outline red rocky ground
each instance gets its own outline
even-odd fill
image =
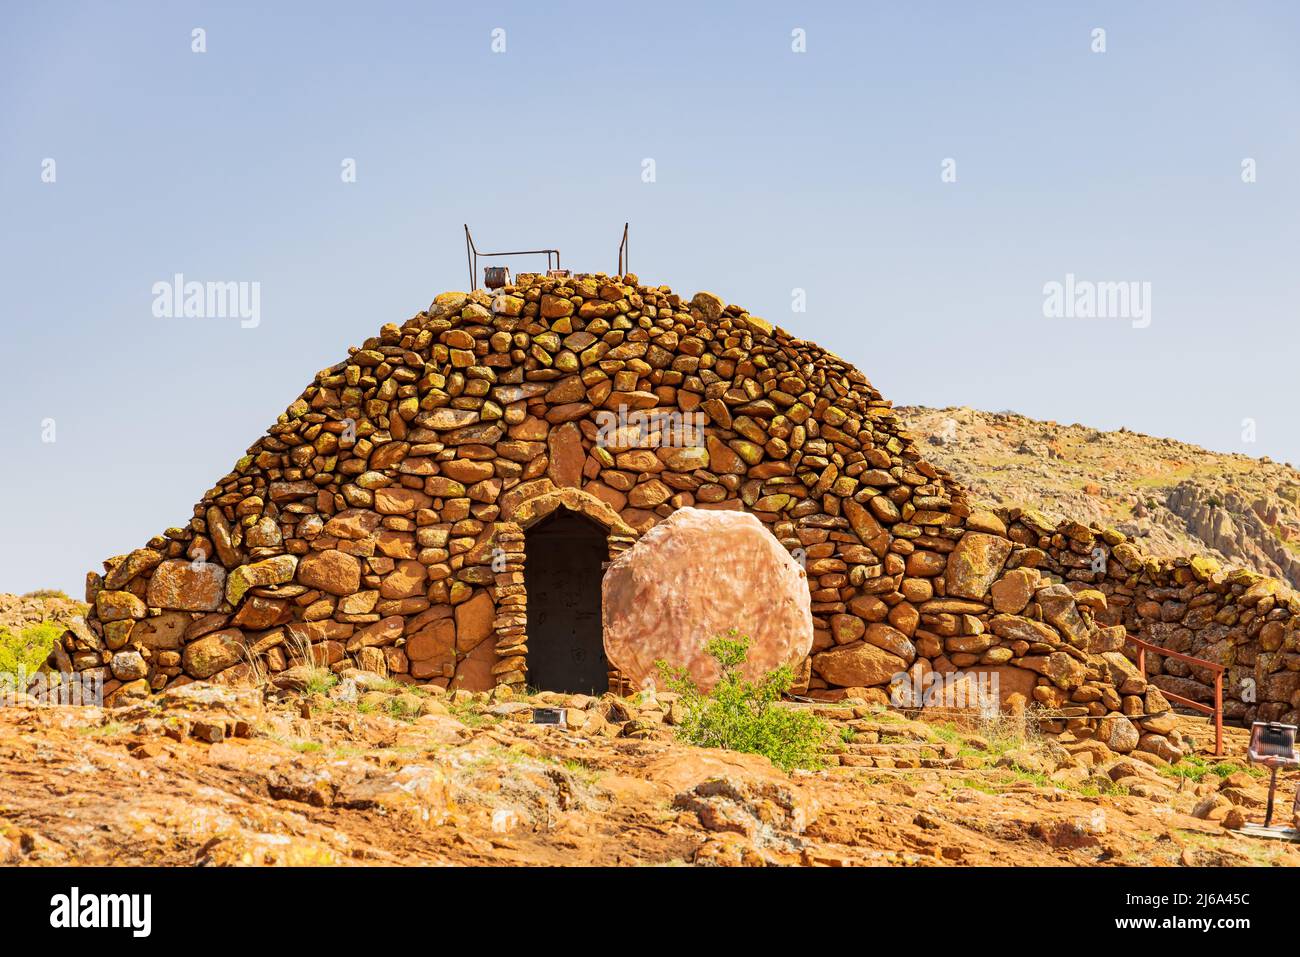
[[[1101,865],[1297,864],[1300,853],[1287,844],[1252,840],[1223,825],[1262,817],[1263,778],[1237,769],[1245,732],[1231,731],[1229,763],[1194,757],[1177,772],[1154,759],[1110,754],[1097,744],[1058,744],[956,729],[851,704],[822,710],[839,730],[828,768],[786,774],[759,757],[688,747],[674,740],[672,702],[544,695],[528,701],[414,692],[357,672],[327,692],[265,700],[261,692],[196,685],[111,710],[33,705],[0,709],[0,860],[18,864],[236,865],[487,864]],[[526,723],[537,703],[567,707],[568,728]],[[1207,745],[1204,723],[1185,718],[1185,727]],[[1282,784],[1284,819],[1295,783]]]

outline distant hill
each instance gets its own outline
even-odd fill
[[[14,673],[25,671],[29,674],[34,672],[45,662],[53,644],[63,632],[69,620],[87,612],[89,606],[58,591],[45,590],[22,595],[0,593],[0,673]]]
[[[62,623],[85,613],[89,607],[83,602],[72,598],[61,592],[50,590],[34,592],[23,595],[0,593],[0,629],[18,632],[28,627],[45,623]]]
[[[1232,566],[1244,567],[1300,585],[1300,472],[1290,466],[1237,454],[1216,453],[1172,439],[1151,437],[1126,430],[1107,432],[1085,426],[1035,420],[1012,412],[992,413],[965,408],[900,407],[896,410],[930,460],[948,469],[971,490],[973,502],[989,505],[1035,507],[1055,519],[1066,518],[1115,526],[1154,556],[1209,554]]]

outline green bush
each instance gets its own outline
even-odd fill
[[[782,707],[777,704],[793,683],[793,673],[787,665],[768,672],[756,683],[744,679],[739,670],[746,658],[750,640],[733,628],[725,635],[715,636],[706,646],[707,653],[717,662],[722,676],[714,689],[706,694],[699,689],[684,667],[671,667],[663,660],[655,663],[670,690],[679,694],[682,713],[677,726],[678,737],[689,744],[764,755],[782,769],[821,767],[831,734],[828,723],[810,712]]]
[[[0,672],[16,673],[22,668],[29,677],[43,665],[53,646],[54,641],[61,636],[66,629],[65,625],[55,622],[43,622],[14,632],[6,628],[0,628]]]
[[[70,597],[64,591],[57,589],[38,589],[25,594],[21,597],[27,598],[48,599],[56,599],[64,601],[71,601]]]

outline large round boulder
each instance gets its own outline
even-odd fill
[[[713,688],[720,671],[704,649],[709,640],[734,628],[751,639],[743,672],[752,679],[782,664],[796,665],[809,654],[814,636],[807,574],[756,517],[746,512],[684,507],[646,532],[638,542],[609,565],[603,580],[603,627],[606,658],[637,688],[649,679],[663,686],[655,661],[686,667],[700,688]]]

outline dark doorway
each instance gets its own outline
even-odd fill
[[[608,689],[608,672],[603,649],[601,611],[601,581],[608,552],[604,530],[581,515],[561,508],[526,533],[525,549],[529,685],[541,690],[575,693],[602,694]]]

